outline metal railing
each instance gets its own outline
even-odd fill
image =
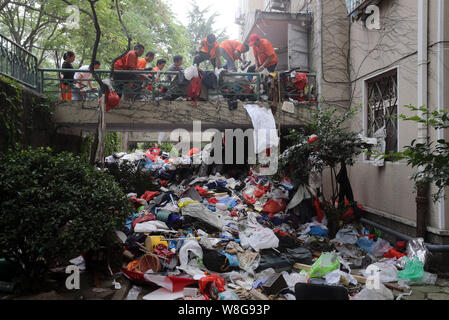
[[[175,72],[131,71],[114,71],[115,80],[110,81],[116,92],[131,101],[153,101],[164,100],[173,101],[178,99],[183,100],[187,98],[187,88],[191,82],[183,78],[183,73]],[[268,88],[268,77],[264,77],[259,73],[226,73],[221,74],[216,89],[207,89],[207,96],[199,97],[208,100],[212,97],[219,96],[229,100],[254,101],[260,101],[267,100],[269,95]],[[93,78],[77,80],[64,80],[59,76],[64,72],[72,72],[91,73],[85,70],[61,69],[40,69],[39,73],[41,93],[62,100],[98,100],[100,94],[97,83]],[[280,73],[282,88],[282,100],[293,100],[303,103],[316,103],[316,75],[307,73],[301,84],[296,83],[291,73]],[[109,77],[111,71],[103,70],[96,70],[100,77],[104,80]]]
[[[183,76],[178,72],[129,71],[115,71],[114,74],[115,79],[111,81],[114,89],[118,94],[128,96],[131,100],[136,101],[175,100],[179,98],[187,98],[187,91],[190,81],[185,80]],[[41,93],[63,100],[95,100],[99,98],[99,90],[93,76],[89,79],[71,80],[64,80],[61,76],[62,72],[83,73],[91,73],[85,70],[61,69],[40,69],[40,83]],[[226,98],[237,99],[259,100],[261,96],[261,75],[257,73],[226,73],[219,82],[216,90],[208,90],[208,96],[220,95]],[[111,71],[103,70],[95,70],[103,80],[109,77]]]
[[[38,79],[37,58],[31,53],[17,44],[0,34],[0,74],[11,78],[21,83],[34,89],[37,89]]]
[[[316,103],[317,99],[317,90],[316,75],[311,73],[305,73],[306,80],[301,83],[295,83],[293,77],[289,74],[281,75],[281,82],[283,85],[283,96],[284,100],[293,100],[297,101],[301,103]]]

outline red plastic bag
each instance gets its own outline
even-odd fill
[[[199,288],[201,293],[207,297],[211,299],[213,298],[217,299],[218,295],[218,293],[226,291],[225,290],[224,286],[225,288],[226,283],[225,281],[222,277],[217,274],[211,274],[211,275],[204,277],[199,280]],[[216,290],[213,290],[213,284],[216,288]]]
[[[200,77],[196,77],[192,79],[187,89],[187,96],[193,100],[195,105],[197,105],[197,100],[201,92],[202,88],[202,81]]]
[[[159,192],[158,191],[154,192],[150,191],[146,191],[141,197],[141,199],[143,199],[147,201],[148,202],[152,200],[152,199],[158,195],[159,195]]]
[[[262,212],[275,214],[285,210],[286,206],[286,204],[284,200],[282,199],[278,201],[273,200],[269,200],[264,206],[263,205]]]
[[[106,112],[108,112],[113,108],[119,105],[120,101],[120,98],[116,92],[108,90],[105,95],[105,98]]]
[[[402,253],[401,253],[394,249],[391,249],[383,255],[385,256],[383,257],[388,258],[395,258],[399,259],[407,255]]]

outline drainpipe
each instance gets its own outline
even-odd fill
[[[323,17],[322,10],[322,0],[317,0],[316,5],[316,12],[315,19],[318,19],[317,28],[317,34],[318,52],[317,71],[317,76],[318,82],[317,80],[318,106],[319,110],[321,110],[322,91],[323,73],[323,60],[322,51],[323,53],[322,32]]]
[[[418,0],[418,107],[428,107],[428,102],[427,98],[428,84],[427,80],[428,78],[428,0]],[[426,233],[426,217],[429,210],[429,196],[428,196],[430,187],[428,183],[421,181],[416,182],[417,194],[416,200],[417,212],[417,223],[416,236],[425,239]],[[418,123],[418,143],[427,143],[428,135],[428,129],[426,124],[422,123]],[[418,111],[418,116],[423,117],[424,115],[422,111]],[[418,171],[423,172],[423,168],[419,167]]]
[[[365,224],[369,225],[384,232],[392,235],[399,239],[409,241],[416,239],[414,238],[404,234],[373,222],[362,217],[361,221],[364,225]],[[437,245],[426,243],[425,244],[426,246],[429,251],[434,252],[449,252],[449,245]]]
[[[437,68],[437,84],[438,106],[438,111],[444,111],[445,107],[445,88],[445,46],[444,42],[445,36],[445,12],[445,0],[439,0],[438,5],[438,10],[439,14],[438,21],[438,41]],[[440,229],[445,229],[445,207],[444,190],[443,195],[439,202],[438,206],[439,226]],[[444,133],[444,129],[438,129],[437,134],[438,140],[445,138]]]

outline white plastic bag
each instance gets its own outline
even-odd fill
[[[351,225],[349,225],[339,230],[336,236],[336,240],[340,243],[345,244],[356,244],[359,238],[359,234],[355,227]]]
[[[191,80],[194,78],[199,77],[198,70],[196,66],[191,66],[187,68],[186,69],[184,72],[184,77],[188,80],[190,81]]]
[[[394,300],[394,296],[392,292],[392,291],[387,288],[386,288],[381,282],[379,290],[369,289],[365,288],[356,295],[353,299],[354,300]]]
[[[197,241],[195,240],[187,240],[180,249],[179,252],[179,256],[180,266],[183,267],[187,266],[189,262],[189,253],[191,252],[195,255],[201,259],[203,258],[203,252],[201,247]]]
[[[263,229],[258,229],[250,235],[252,236],[247,237],[243,234],[240,236],[242,247],[246,248],[246,243],[253,248],[257,252],[264,249],[277,248],[279,245],[279,240],[271,229],[267,228],[261,228]]]
[[[397,268],[393,265],[389,263],[378,262],[371,265],[365,270],[363,271],[363,275],[368,278],[372,275],[367,272],[367,269],[372,269],[372,265],[378,268],[379,270],[380,282],[385,283],[398,281],[398,272]]]
[[[245,108],[251,119],[253,124],[254,129],[255,153],[260,154],[266,151],[267,148],[279,147],[279,138],[277,134],[277,130],[275,120],[271,109],[264,108],[257,105],[247,104]]]
[[[335,270],[325,276],[326,282],[326,284],[331,285],[338,285],[340,282],[342,276],[352,284],[356,286],[358,282],[357,281],[353,276],[340,270]]]

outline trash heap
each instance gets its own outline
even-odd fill
[[[379,232],[373,233],[356,221],[350,224],[340,221],[341,226],[334,239],[330,239],[326,215],[320,207],[320,200],[311,188],[304,186],[295,189],[289,179],[259,176],[252,169],[243,177],[236,178],[218,173],[204,177],[192,175],[179,183],[176,171],[192,164],[192,158],[199,150],[193,150],[187,158],[178,157],[170,159],[156,147],[146,152],[138,151],[131,155],[121,154],[109,157],[107,161],[130,161],[154,173],[154,182],[160,187],[156,190],[149,190],[143,194],[127,194],[136,212],[128,220],[124,229],[116,232],[123,243],[123,253],[127,261],[121,272],[135,284],[127,299],[137,299],[141,285],[156,285],[161,287],[142,298],[146,300],[177,299],[194,300],[294,300],[313,299],[394,300],[410,294],[410,284],[435,284],[436,276],[423,271],[428,255],[423,239],[397,243],[394,247],[380,236]]]

